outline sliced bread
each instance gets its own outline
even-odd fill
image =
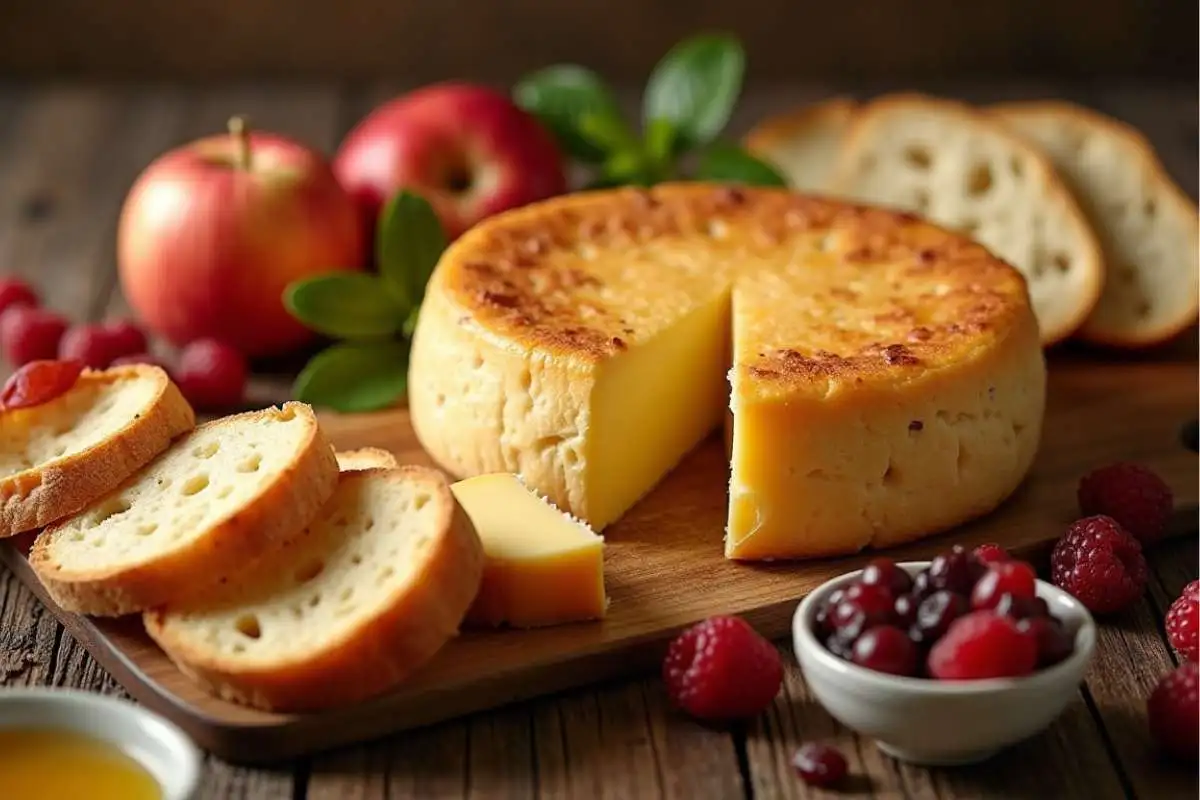
[[[744,139],[744,145],[752,153],[776,166],[788,180],[790,187],[798,192],[824,194],[830,193],[830,183],[837,157],[858,105],[853,99],[838,97],[768,118],[756,125]]]
[[[1112,118],[1065,102],[1039,101],[1006,104],[989,108],[990,113],[1046,152],[1075,194],[1098,235],[1103,251],[1106,273],[1105,287],[1098,303],[1079,330],[1080,337],[1101,344],[1131,348],[1155,344],[1169,339],[1196,322],[1200,289],[1200,229],[1196,204],[1169,176],[1150,144],[1139,132]]]
[[[46,530],[35,540],[29,562],[57,604],[70,611],[98,615],[122,615],[155,607],[177,597],[208,592],[299,535],[336,488],[338,473],[334,452],[321,431],[311,407],[297,402],[208,422],[181,439],[118,488],[70,518]]]
[[[223,699],[275,711],[308,711],[356,702],[388,690],[429,659],[455,634],[479,587],[485,558],[478,536],[439,472],[419,466],[393,469],[345,472],[333,498],[296,545],[236,585],[230,584],[198,606],[173,604],[144,614],[145,629],[182,671]]]
[[[1100,244],[1080,208],[1046,155],[988,115],[958,102],[915,95],[892,95],[872,101],[855,114],[831,182],[835,192],[865,202],[890,206],[917,213],[939,225],[966,233],[1020,270],[1026,278],[1044,344],[1063,340],[1081,326],[1100,298],[1104,276]]]
[[[393,454],[380,448],[367,447],[346,451],[336,451],[336,457],[339,470],[343,472],[379,468],[392,468],[397,466],[397,462]]]
[[[42,405],[0,412],[0,521],[0,538],[43,527],[74,513],[111,491],[170,445],[171,440],[195,427],[194,412],[162,368],[138,365],[84,372],[68,392]]]

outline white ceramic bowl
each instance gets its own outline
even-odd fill
[[[927,765],[950,765],[977,762],[1048,727],[1075,696],[1095,647],[1096,631],[1092,616],[1075,598],[1052,585],[1038,580],[1037,594],[1047,602],[1052,613],[1077,630],[1074,653],[1063,662],[1021,678],[953,682],[894,676],[860,667],[835,656],[813,634],[814,617],[821,603],[836,589],[858,579],[859,570],[823,583],[800,603],[793,620],[793,645],[807,684],[817,701],[842,724],[876,741],[881,750],[900,760]],[[914,575],[930,562],[908,562],[899,565]]]
[[[0,689],[0,729],[27,728],[66,730],[113,745],[134,759],[158,781],[164,800],[192,800],[198,789],[202,755],[188,737],[172,723],[136,704],[115,698],[81,691],[49,689]]]

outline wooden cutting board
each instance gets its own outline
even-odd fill
[[[722,558],[727,466],[719,436],[701,446],[647,498],[607,532],[606,573],[612,608],[606,620],[532,631],[464,632],[398,692],[351,708],[314,715],[277,715],[246,709],[211,698],[195,688],[146,637],[137,620],[90,620],[63,612],[48,600],[24,559],[30,536],[0,548],[0,557],[32,589],[94,657],[137,699],[175,721],[204,747],[232,762],[261,763],[362,740],[645,669],[657,662],[668,639],[682,627],[716,613],[740,613],[771,638],[786,636],[796,602],[824,579],[859,566],[870,555],[790,564],[740,565]],[[1183,447],[1180,431],[1197,413],[1197,370],[1194,363],[1059,363],[1052,366],[1048,416],[1039,457],[1027,483],[995,513],[950,534],[888,553],[899,560],[925,558],[955,541],[971,545],[993,540],[1025,554],[1044,549],[1076,514],[1075,488],[1079,477],[1094,466],[1120,459],[1141,461],[1161,473],[1177,493],[1181,531],[1196,532],[1197,456]],[[431,463],[415,441],[405,409],[367,415],[322,417],[331,438],[339,447],[380,446],[395,452],[402,462]]]

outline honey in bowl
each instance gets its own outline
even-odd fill
[[[67,798],[86,798],[90,800],[162,800],[163,792],[158,782],[139,762],[112,744],[66,730],[17,728],[0,730],[0,798],[20,798],[24,800],[63,800]]]

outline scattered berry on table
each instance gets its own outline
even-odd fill
[[[63,334],[58,346],[58,358],[63,359],[72,359],[81,361],[88,367],[94,369],[105,369],[121,354],[117,350],[115,341],[109,332],[100,324],[82,324],[71,327]]]
[[[40,306],[40,301],[36,293],[28,283],[17,277],[10,276],[8,277],[0,277],[0,314],[12,307],[20,306],[35,307]]]
[[[977,561],[984,565],[989,565],[1010,560],[1012,556],[1001,545],[994,543],[986,543],[976,547],[972,552]]]
[[[776,648],[739,617],[718,616],[704,620],[681,633],[670,645],[663,663],[663,677],[669,697],[675,705],[697,718],[714,721],[726,721],[754,716],[767,708],[778,693],[783,677],[783,664]]]
[[[914,675],[918,665],[918,648],[899,627],[889,625],[878,625],[863,632],[854,643],[851,654],[851,662],[879,672],[904,676]]]
[[[0,339],[6,359],[14,368],[36,360],[56,360],[59,342],[68,327],[68,322],[64,317],[50,310],[29,306],[19,306],[9,309],[0,316]]]
[[[1200,651],[1200,590],[1200,582],[1192,581],[1171,605],[1165,616],[1165,629],[1168,640],[1180,657],[1192,662],[1197,662]]]
[[[1147,700],[1149,730],[1154,740],[1166,753],[1181,760],[1196,761],[1200,750],[1200,688],[1197,665],[1192,662],[1185,662],[1173,671],[1163,676]]]
[[[928,670],[933,677],[944,680],[966,680],[1025,676],[1036,668],[1038,652],[1035,639],[1018,628],[1015,621],[990,611],[975,611],[954,621],[945,635],[934,644],[928,656]]]
[[[1127,531],[1144,544],[1150,544],[1163,536],[1172,512],[1173,504],[1172,492],[1160,476],[1141,465],[1123,462],[1097,469],[1080,480],[1077,493],[1079,505],[1084,516],[1104,515],[1113,518]]]
[[[101,324],[102,329],[107,333],[111,341],[114,354],[114,359],[123,356],[142,354],[148,352],[148,342],[145,334],[133,321],[120,319],[105,322]]]
[[[244,356],[233,347],[212,339],[199,339],[185,346],[180,354],[174,376],[175,380],[185,397],[198,409],[224,409],[239,405],[243,400],[248,370]]]
[[[1111,614],[1127,608],[1142,596],[1148,578],[1148,569],[1139,541],[1108,516],[1090,516],[1074,522],[1055,545],[1051,558],[1053,583],[1079,599],[1094,614]]]
[[[995,607],[1003,595],[1010,595],[1031,600],[1036,596],[1036,574],[1029,564],[1019,561],[1005,561],[989,566],[984,574],[975,584],[971,593],[971,604],[974,609],[987,609]]]
[[[792,764],[797,773],[805,783],[819,787],[833,787],[844,779],[848,771],[848,765],[844,756],[832,746],[819,743],[806,743],[796,750],[792,759]]]
[[[907,593],[912,589],[913,581],[908,572],[901,568],[892,560],[885,558],[877,558],[868,563],[860,575],[859,582],[865,585],[876,585],[881,586],[889,590],[893,597]]]
[[[0,391],[0,408],[11,410],[41,405],[54,399],[72,388],[82,372],[84,364],[78,361],[38,360],[24,364],[10,376]]]
[[[1035,639],[1037,650],[1037,668],[1044,668],[1059,663],[1071,655],[1074,650],[1073,637],[1060,621],[1047,615],[1024,618],[1017,622],[1017,629]]]

